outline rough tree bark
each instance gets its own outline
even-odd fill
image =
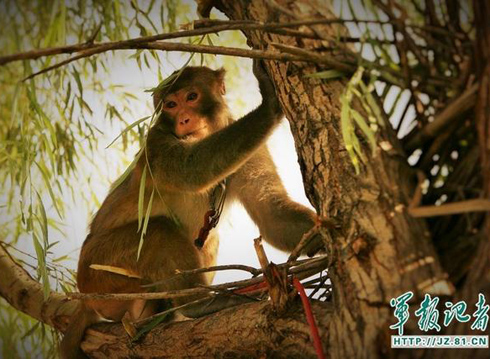
[[[43,289],[40,283],[36,281],[19,265],[14,260],[4,248],[0,239],[0,296],[16,309],[25,313],[36,319],[61,331],[65,331],[70,317],[74,312],[76,305],[75,301],[70,301],[66,296],[58,293],[52,293],[45,299],[43,295]]]
[[[190,321],[172,323],[155,328],[136,344],[131,344],[126,333],[120,324],[99,324],[87,330],[86,340],[82,344],[82,349],[93,358],[204,358],[316,358],[309,331],[301,305],[298,300],[290,309],[287,315],[279,318],[272,311],[268,302],[252,303],[228,309],[207,317]],[[332,306],[314,302],[313,309],[320,325],[326,326]]]

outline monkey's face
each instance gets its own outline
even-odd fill
[[[215,71],[206,67],[186,67],[171,86],[153,94],[155,108],[161,111],[159,122],[165,129],[180,139],[188,141],[200,140],[229,124],[230,116],[224,98],[225,91],[224,80],[224,69]]]
[[[193,86],[181,89],[176,92],[166,96],[163,102],[162,111],[166,117],[170,120],[173,127],[173,132],[178,138],[192,140],[199,140],[209,135],[211,128],[211,124],[202,112],[202,108],[203,94],[200,88]]]

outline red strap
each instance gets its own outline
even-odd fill
[[[307,321],[310,327],[310,331],[313,338],[314,346],[318,359],[325,359],[321,342],[319,334],[312,311],[309,300],[307,296],[303,286],[297,278],[293,276],[293,284],[296,289],[299,293],[305,312]]]
[[[216,211],[214,210],[210,210],[205,213],[204,218],[204,223],[200,230],[198,237],[194,242],[195,246],[199,248],[202,248],[209,234],[210,230],[216,226],[217,222],[215,219]]]
[[[297,278],[293,276],[293,284],[299,294],[305,311],[306,317],[310,330],[313,340],[315,350],[318,359],[325,359],[321,342],[318,330],[312,311],[310,303],[303,286]],[[241,294],[249,294],[256,291],[262,291],[268,287],[266,281],[264,281],[259,283],[248,286],[234,291],[234,293]]]

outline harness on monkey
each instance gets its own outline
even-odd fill
[[[200,249],[203,247],[205,242],[208,237],[211,230],[216,227],[218,223],[223,210],[224,205],[226,197],[226,178],[220,182],[213,190],[210,197],[210,210],[205,213],[204,218],[204,223],[199,232],[198,238],[194,242],[195,246]]]

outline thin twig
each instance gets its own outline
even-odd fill
[[[352,73],[356,70],[356,66],[352,65],[336,60],[331,57],[324,54],[319,54],[313,51],[308,50],[300,48],[279,43],[274,43],[274,41],[271,45],[280,50],[288,54],[299,56],[304,60],[321,64],[324,64],[334,69],[348,73]]]
[[[407,143],[405,147],[410,153],[423,144],[426,140],[434,137],[444,130],[448,128],[448,124],[469,109],[473,107],[476,102],[476,95],[479,85],[480,84],[476,83],[464,92],[444,109],[442,112],[435,117],[434,121],[428,124],[416,133]]]
[[[172,281],[177,278],[184,276],[186,276],[204,273],[228,270],[240,270],[245,271],[251,273],[255,277],[261,274],[262,271],[253,267],[244,265],[223,265],[219,266],[214,266],[194,269],[190,270],[180,271],[167,279],[156,283],[152,283],[147,285],[143,285],[142,287],[152,287],[166,283],[168,281]]]
[[[192,301],[179,306],[175,306],[162,312],[157,313],[149,317],[139,320],[134,323],[138,325],[138,326],[143,325],[150,322],[158,317],[160,317],[185,308],[191,307],[197,304],[201,304],[205,303],[210,300],[209,299],[214,297],[214,295],[211,295]]]
[[[484,199],[472,199],[474,200],[469,200],[438,205],[425,206],[412,208],[408,208],[408,212],[411,216],[419,218],[422,217],[427,217],[444,216],[464,213],[475,212],[490,212],[490,200]]]
[[[244,287],[259,283],[264,280],[263,276],[259,276],[251,279],[232,282],[221,284],[213,285],[205,288],[201,287],[177,290],[149,293],[67,293],[67,296],[72,299],[87,299],[106,300],[110,299],[117,300],[125,300],[144,299],[148,300],[180,298],[198,295],[206,295],[218,290]],[[321,256],[312,259],[290,263],[285,263],[278,266],[280,268],[287,266],[290,270],[290,274],[296,274],[298,278],[306,278],[326,268],[327,262],[326,256]]]
[[[272,9],[274,9],[290,17],[291,18],[299,20],[300,18],[300,16],[296,13],[290,10],[285,7],[278,4],[273,0],[265,0],[265,3]]]
[[[76,44],[49,48],[32,50],[5,56],[0,56],[0,66],[16,61],[25,60],[33,60],[48,56],[63,54],[71,54],[95,48],[115,45],[115,49],[119,49],[139,43],[150,42],[217,33],[224,31],[237,30],[260,30],[273,32],[278,29],[283,28],[306,26],[337,24],[354,23],[377,24],[382,25],[389,24],[393,24],[393,21],[385,21],[357,19],[308,19],[297,21],[291,21],[287,23],[266,23],[255,21],[231,20],[229,21],[205,19],[207,20],[199,20],[194,22],[194,29],[141,37],[132,39],[113,42],[95,43],[88,41],[82,44]],[[427,27],[423,27],[407,24],[406,26],[430,32],[436,32],[448,35],[448,31],[441,28]],[[284,35],[301,36],[310,36],[307,34],[292,34],[283,33]]]
[[[202,20],[194,22],[194,29],[147,36],[126,40],[110,42],[94,43],[89,41],[82,44],[69,45],[28,51],[0,57],[0,65],[4,65],[14,61],[27,60],[33,60],[48,56],[63,54],[71,54],[93,49],[100,49],[103,51],[95,51],[94,54],[106,51],[121,49],[130,49],[136,44],[181,38],[185,37],[198,36],[232,30],[253,30],[274,31],[281,28],[297,27],[301,26],[326,24],[343,23],[343,21],[337,20],[315,19],[309,19],[311,20],[297,21],[286,23],[265,23],[253,21],[233,21],[211,20]]]
[[[303,235],[300,241],[293,250],[288,258],[288,262],[295,261],[300,255],[303,250],[319,232],[319,228],[321,225],[321,221],[318,221],[312,228]]]
[[[410,199],[409,208],[417,208],[420,204],[422,200],[423,194],[423,186],[426,179],[426,177],[423,171],[419,170],[418,169],[416,173],[417,175],[417,180],[418,182],[411,200]]]
[[[241,57],[282,61],[310,61],[297,56],[268,51],[256,50],[252,50],[236,48],[217,46],[190,44],[169,42],[158,41],[160,42],[143,43],[139,43],[131,45],[110,44],[85,51],[80,54],[46,68],[27,77],[22,81],[25,81],[39,75],[66,65],[74,61],[101,53],[114,50],[135,50],[145,49],[171,51],[216,54],[223,55]]]

